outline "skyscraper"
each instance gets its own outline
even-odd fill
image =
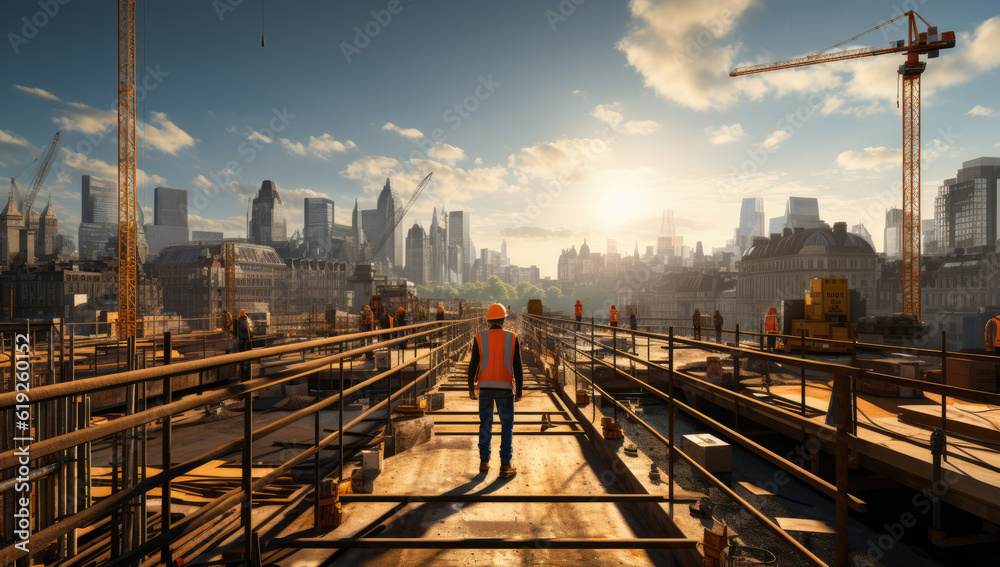
[[[472,247],[470,230],[471,222],[471,216],[469,212],[465,211],[453,211],[449,213],[449,246],[462,246],[462,263],[472,263],[475,259],[475,252]],[[455,266],[454,269],[461,273],[461,266]]]
[[[676,228],[675,228],[673,211],[670,209],[664,209],[661,223],[660,236],[672,237],[676,235]]]
[[[304,223],[303,236],[306,241],[315,243],[324,252],[331,250],[334,220],[334,202],[325,198],[305,198],[304,203]]]
[[[903,217],[903,210],[898,208],[893,208],[886,211],[886,217],[884,233],[884,251],[887,259],[898,259],[902,257],[902,239]]]
[[[180,244],[185,244],[189,241],[188,232],[188,191],[164,187],[156,187],[154,191],[154,223],[145,226],[146,238],[150,254],[158,254],[165,246]]]
[[[447,232],[441,224],[446,224],[446,217],[443,215],[439,216],[435,207],[433,211],[430,232],[428,235],[429,249],[429,256],[428,261],[429,267],[428,280],[440,283],[444,283],[448,281],[447,257]],[[444,222],[439,222],[440,217]]]
[[[794,229],[799,228],[812,229],[823,228],[828,226],[821,220],[818,209],[818,200],[815,198],[789,197],[786,205],[785,220],[785,227]]]
[[[959,248],[968,248],[995,245],[1000,236],[998,228],[998,210],[1000,206],[1000,157],[981,157],[963,163],[956,177],[944,180],[935,200],[935,235],[938,252],[949,252]]]
[[[272,180],[265,180],[253,200],[248,239],[252,243],[270,246],[276,243],[287,242],[286,222],[283,210],[283,203],[278,191],[277,185]]]
[[[408,232],[406,239],[406,252],[405,273],[408,280],[416,284],[421,285],[427,283],[429,267],[427,239],[424,230],[416,221]]]
[[[875,247],[873,242],[871,233],[864,225],[860,220],[859,223],[852,226],[851,233],[855,234],[862,237],[872,248],[874,251]]]
[[[734,236],[734,244],[740,247],[741,253],[752,245],[754,237],[762,237],[767,236],[764,231],[765,229],[765,222],[764,203],[762,198],[744,198],[741,207],[739,225]]]
[[[159,226],[181,227],[188,228],[188,194],[187,190],[164,187],[156,187],[154,191],[154,225]]]
[[[118,209],[117,204],[117,184],[112,181],[85,174],[82,178],[82,213],[78,233],[80,259],[89,259],[109,257],[106,247],[109,240],[117,236]]]

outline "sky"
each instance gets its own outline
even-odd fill
[[[808,2],[761,0],[525,0],[494,2],[447,0],[380,0],[341,2],[305,0],[138,0],[138,200],[150,220],[155,186],[190,190],[189,228],[245,236],[247,201],[267,178],[279,184],[290,233],[301,226],[304,197],[327,197],[335,202],[337,223],[349,224],[354,202],[371,209],[387,177],[406,203],[423,176],[434,175],[401,224],[406,231],[416,222],[429,229],[433,208],[470,211],[475,246],[497,250],[505,238],[511,262],[554,277],[559,251],[587,240],[593,252],[605,252],[607,239],[616,239],[621,253],[656,243],[663,209],[673,209],[677,231],[692,248],[700,240],[707,251],[732,239],[743,197],[764,198],[766,217],[781,216],[788,196],[817,197],[823,220],[865,224],[882,252],[885,209],[901,206],[901,129],[897,70],[903,56],[886,55],[733,78],[727,75],[734,66],[788,59],[819,51],[913,9],[941,31],[955,30],[957,45],[929,63],[922,79],[922,219],[933,219],[933,199],[942,180],[954,176],[963,161],[1000,154],[1000,6],[993,0],[950,2],[939,0]],[[0,5],[0,177],[15,177],[31,163],[59,128],[64,132],[59,162],[36,200],[37,211],[52,197],[63,233],[77,235],[82,174],[116,179],[117,3],[76,0],[5,0]],[[906,36],[901,20],[845,44],[846,48],[880,46]]]

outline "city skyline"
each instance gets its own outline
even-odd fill
[[[469,242],[495,250],[505,238],[513,263],[538,266],[552,277],[560,249],[570,242],[615,240],[644,248],[656,242],[664,208],[673,210],[676,233],[711,250],[730,240],[744,198],[762,198],[768,220],[779,215],[788,196],[817,197],[824,221],[863,222],[882,251],[885,210],[900,206],[900,118],[895,104],[898,57],[886,56],[734,79],[727,74],[735,64],[782,59],[810,53],[898,15],[898,7],[855,2],[827,6],[753,1],[617,3],[507,3],[503,6],[405,3],[386,21],[386,3],[275,8],[265,22],[266,48],[255,42],[261,15],[246,3],[220,13],[209,4],[181,1],[169,9],[148,5],[141,28],[139,203],[151,219],[155,186],[191,190],[190,229],[244,234],[246,202],[267,178],[281,186],[289,235],[302,228],[304,198],[321,198],[371,209],[387,176],[405,200],[427,172],[436,175],[400,226],[427,222],[433,210],[465,210],[474,218]],[[30,162],[59,127],[66,133],[58,163],[35,206],[50,192],[63,234],[78,234],[80,175],[115,179],[114,106],[115,6],[61,5],[39,30],[23,29],[39,9],[37,2],[17,1],[0,6],[7,44],[8,84],[0,88],[0,103],[15,109],[0,125],[0,175],[14,176]],[[957,33],[957,46],[930,62],[924,76],[922,220],[933,218],[935,190],[968,160],[1000,154],[994,136],[999,110],[989,95],[999,84],[996,58],[986,57],[1000,37],[1000,9],[983,0],[955,6],[919,5],[918,12],[934,25]],[[874,46],[903,36],[903,26],[890,25],[847,46]],[[456,51],[453,36],[462,31],[480,39]],[[350,205],[336,208],[336,223],[350,225]],[[444,24],[453,32],[430,38],[425,30]],[[193,39],[179,46],[176,33]]]

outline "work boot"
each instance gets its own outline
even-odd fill
[[[509,464],[502,464],[499,471],[499,477],[511,477],[515,475],[517,471],[516,468]]]
[[[480,465],[480,469],[479,467],[480,472],[486,472],[488,471],[490,466],[488,461],[482,461]]]

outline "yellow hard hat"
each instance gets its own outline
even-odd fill
[[[499,303],[493,303],[489,308],[487,312],[487,320],[492,320],[505,319],[507,315],[505,308]]]

